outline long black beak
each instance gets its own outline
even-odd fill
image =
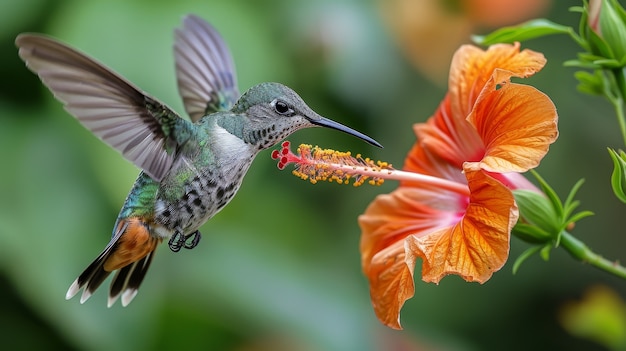
[[[332,120],[322,117],[318,119],[311,119],[310,122],[316,125],[333,129],[338,130],[361,139],[374,146],[378,147],[383,148],[383,146],[375,140],[368,136],[355,130],[348,127]]]

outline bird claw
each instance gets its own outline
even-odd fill
[[[169,249],[173,252],[178,252],[183,246],[185,242],[183,234],[177,231],[171,236],[171,237],[168,243]]]
[[[201,233],[198,231],[196,231],[184,237],[184,248],[188,249],[192,249],[196,247],[198,244],[201,238]]]
[[[195,248],[198,244],[201,238],[201,234],[198,230],[186,236],[181,233],[177,231],[173,234],[168,243],[170,250],[174,252],[179,252],[181,248],[191,249]]]

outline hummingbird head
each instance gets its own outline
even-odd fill
[[[270,148],[299,129],[312,127],[325,127],[338,130],[354,136],[378,147],[383,147],[378,142],[368,136],[339,123],[321,116],[308,107],[301,97],[291,89],[284,85],[277,83],[262,83],[251,88],[243,94],[232,108],[232,112],[246,115],[250,123],[244,127],[244,137],[251,143],[259,143],[261,149]]]

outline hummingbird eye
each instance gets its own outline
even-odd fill
[[[287,103],[284,102],[279,100],[274,100],[276,101],[273,101],[274,110],[279,114],[288,116],[294,114],[294,112]]]

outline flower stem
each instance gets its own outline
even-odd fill
[[[624,114],[624,101],[621,96],[612,101],[616,112],[616,113],[620,129],[624,143],[625,147],[626,145],[626,118]]]
[[[561,232],[560,244],[570,255],[578,260],[592,265],[598,268],[621,278],[626,279],[626,267],[621,266],[618,262],[608,260],[595,253],[584,243],[565,231]]]
[[[615,78],[616,83],[618,92],[617,92],[621,98],[622,102],[626,99],[626,67],[622,67],[615,69],[612,71]]]
[[[612,80],[611,78],[612,91],[605,92],[605,94],[615,109],[618,122],[625,147],[626,145],[626,118],[624,112],[624,100],[626,97],[626,73],[623,68],[619,69],[611,70]]]

